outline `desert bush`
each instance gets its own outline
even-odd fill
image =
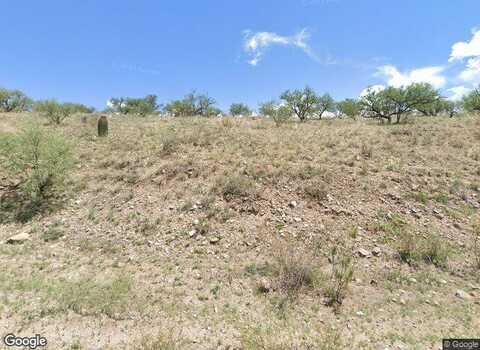
[[[301,122],[305,122],[319,111],[319,98],[313,89],[307,86],[302,90],[296,90],[292,91],[288,90],[283,93],[280,98],[288,108],[292,114],[296,115]]]
[[[26,111],[30,110],[34,102],[22,92],[18,90],[11,90],[0,88],[0,112],[19,112]]]
[[[247,177],[238,175],[230,175],[221,178],[217,181],[216,188],[218,188],[224,198],[229,199],[236,197],[247,197],[253,194],[255,190],[255,183]]]
[[[361,105],[364,116],[381,120],[387,120],[389,124],[395,116],[396,123],[400,123],[403,116],[421,109],[430,108],[431,105],[437,102],[441,99],[439,93],[430,84],[422,83],[416,83],[405,87],[395,88],[397,87],[389,87],[381,91],[376,91],[372,89],[365,95],[361,99]]]
[[[333,98],[328,94],[325,94],[321,96],[318,96],[317,101],[317,115],[319,119],[322,119],[323,115],[327,112],[334,112],[336,104]]]
[[[291,119],[292,114],[289,108],[285,106],[281,106],[273,101],[271,101],[261,104],[259,110],[261,115],[271,117],[275,123],[277,127],[287,122]]]
[[[463,106],[464,109],[469,112],[476,113],[480,113],[480,86],[479,86],[464,97],[462,102]]]
[[[397,249],[400,260],[411,265],[415,265],[419,262],[422,261],[428,264],[432,264],[438,267],[446,267],[450,253],[448,246],[435,234],[430,233],[425,236],[420,237],[409,231],[405,231],[400,235]]]
[[[213,106],[217,103],[214,99],[205,94],[197,94],[195,91],[185,96],[182,100],[176,100],[171,102],[166,105],[164,109],[167,113],[171,114],[176,117],[203,116],[212,116],[220,114],[222,112],[217,108]]]
[[[446,267],[448,260],[450,252],[447,246],[438,236],[433,234],[429,234],[427,238],[423,241],[423,245],[421,253],[422,258],[426,263],[434,265],[438,267]]]
[[[5,163],[7,169],[11,175],[20,180],[19,185],[27,196],[34,201],[40,200],[55,190],[60,188],[73,164],[72,152],[70,146],[64,138],[54,133],[44,130],[37,124],[29,124],[20,135],[10,136],[0,144],[6,155]]]
[[[458,111],[458,105],[454,102],[440,98],[435,101],[431,103],[424,105],[418,107],[417,110],[422,114],[426,116],[437,116],[441,114],[446,114],[452,118]]]
[[[112,98],[109,100],[108,105],[111,111],[115,113],[123,114],[128,115],[136,115],[142,117],[149,115],[154,114],[158,111],[159,106],[157,102],[157,95],[148,95],[143,98],[132,98],[128,97]]]
[[[59,125],[60,124],[74,113],[74,110],[71,105],[67,104],[63,104],[58,102],[54,100],[47,100],[43,101],[35,102],[34,110],[42,115],[46,118],[52,123]]]
[[[326,297],[327,295],[329,305],[336,307],[340,306],[342,304],[348,290],[348,287],[353,278],[354,268],[352,249],[342,242],[337,244],[336,244],[331,248],[329,260],[331,264],[331,272],[330,281],[325,291]]]
[[[233,116],[241,116],[239,115],[246,116],[250,116],[252,113],[250,109],[246,104],[240,103],[233,103],[230,108],[230,114]]]
[[[340,113],[350,118],[354,118],[358,116],[361,111],[361,107],[360,102],[354,99],[346,99],[342,101],[337,103],[337,108]]]

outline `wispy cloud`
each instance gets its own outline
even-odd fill
[[[378,68],[377,75],[383,77],[389,86],[399,87],[409,85],[413,83],[428,83],[437,88],[443,88],[447,82],[446,77],[442,75],[445,69],[444,67],[440,66],[425,67],[404,72],[400,72],[394,65],[386,65]]]
[[[308,42],[311,34],[305,28],[298,33],[292,36],[282,36],[276,33],[270,32],[261,32],[253,33],[248,30],[244,32],[245,37],[244,46],[244,51],[251,57],[248,61],[249,65],[256,66],[262,60],[265,54],[271,46],[287,46],[299,48],[311,58],[316,61],[320,61],[309,45]]]

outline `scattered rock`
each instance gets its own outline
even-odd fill
[[[417,280],[414,278],[412,277],[407,280],[411,283],[417,283]]]
[[[358,311],[357,313],[356,311],[356,315],[361,317],[365,316],[365,313],[361,311]]]
[[[301,218],[297,217],[295,217],[294,220],[296,222],[300,222],[303,220]]]
[[[272,285],[271,284],[269,280],[265,278],[261,278],[257,283],[258,289],[259,292],[264,293],[268,293],[272,291],[273,291]]]
[[[378,247],[376,247],[372,250],[372,254],[375,256],[379,256],[381,253],[381,249]]]
[[[26,232],[25,232],[18,234],[11,237],[7,239],[6,243],[9,244],[20,244],[30,239],[30,235]]]
[[[359,256],[364,258],[369,257],[370,257],[370,252],[365,249],[361,248],[357,251],[357,252]]]
[[[213,236],[215,237],[211,237],[210,239],[210,243],[213,244],[217,244],[220,240],[220,238]]]
[[[190,238],[194,237],[196,234],[197,233],[195,229],[193,230],[191,230],[188,234]]]
[[[463,300],[471,300],[472,298],[472,296],[466,292],[462,290],[457,290],[455,294],[455,296]]]
[[[296,201],[292,201],[289,203],[289,207],[294,208],[298,207],[297,206],[297,202]]]

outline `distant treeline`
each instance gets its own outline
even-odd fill
[[[272,100],[259,105],[258,114],[247,105],[243,103],[233,103],[227,113],[216,107],[217,101],[206,94],[190,93],[181,99],[171,101],[165,104],[159,104],[157,95],[148,95],[143,98],[122,97],[110,99],[107,104],[108,108],[100,112],[124,115],[134,115],[142,117],[149,115],[160,115],[176,117],[199,116],[205,117],[230,115],[235,116],[254,116],[259,115],[272,118],[278,123],[293,119],[297,119],[303,122],[310,119],[321,119],[325,117],[375,118],[390,122],[394,121],[399,123],[404,115],[410,114],[430,116],[445,115],[452,117],[459,112],[480,113],[480,86],[465,95],[461,101],[452,101],[442,96],[439,91],[429,84],[425,83],[415,83],[405,87],[370,88],[365,91],[360,98],[336,101],[328,94],[319,95],[308,86],[300,90],[288,90],[281,94],[278,101]],[[0,112],[36,112],[46,115],[55,123],[59,123],[70,115],[77,113],[87,114],[96,112],[95,108],[78,103],[62,103],[55,100],[34,101],[21,91],[0,88]]]

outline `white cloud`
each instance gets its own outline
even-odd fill
[[[459,86],[448,89],[447,91],[451,93],[452,95],[448,97],[449,100],[454,101],[459,101],[467,94],[472,90],[463,86]]]
[[[389,86],[400,87],[409,85],[413,83],[428,83],[437,88],[442,88],[447,82],[446,78],[441,74],[445,69],[444,67],[438,66],[427,67],[413,70],[401,73],[395,66],[389,65],[379,67],[377,75],[383,76],[386,79]]]
[[[472,40],[469,42],[457,42],[452,46],[452,50],[449,61],[451,62],[457,60],[461,60],[465,58],[471,57],[480,56],[480,30],[474,30]]]
[[[478,57],[469,59],[466,66],[466,69],[462,71],[460,75],[460,79],[467,82],[480,82],[480,56]]]
[[[373,92],[373,93],[377,93],[382,91],[386,89],[386,86],[382,85],[373,85],[363,90],[360,94],[360,98],[365,96]]]
[[[252,33],[249,31],[245,31],[245,36],[244,49],[251,57],[248,63],[255,66],[261,61],[265,53],[271,45],[290,46],[299,48],[302,50],[309,56],[317,61],[317,58],[307,42],[310,37],[310,35],[306,29],[303,30],[292,36],[282,36],[272,32],[262,32]]]

